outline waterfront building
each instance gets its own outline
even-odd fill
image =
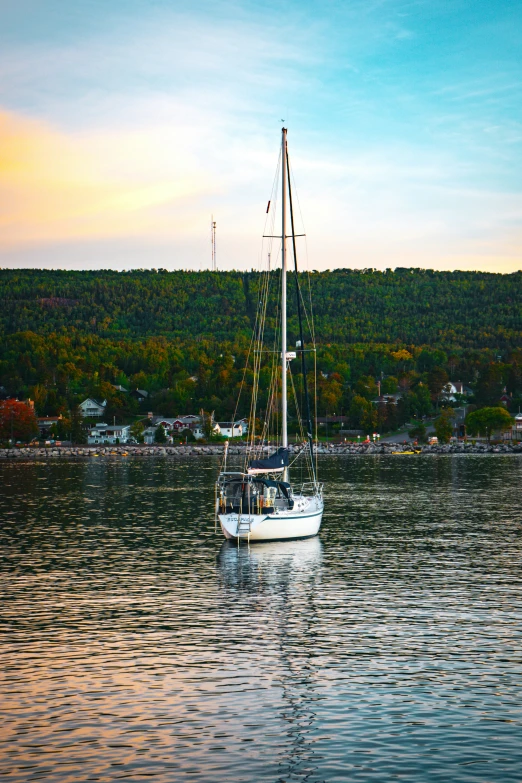
[[[131,439],[130,430],[130,425],[111,425],[99,423],[94,427],[89,429],[88,433],[87,442],[89,445],[126,443]]]

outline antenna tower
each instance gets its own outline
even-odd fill
[[[215,222],[212,215],[211,218],[211,236],[212,258],[212,271],[217,271],[216,246],[216,220]]]

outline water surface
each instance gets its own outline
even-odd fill
[[[326,485],[326,512],[320,537],[306,541],[231,547],[215,534],[212,510],[216,459],[202,457],[184,464],[168,459],[94,458],[84,461],[0,464],[0,576],[1,595],[0,702],[0,773],[5,781],[110,781],[117,780],[270,782],[295,781],[522,781],[521,701],[522,599],[521,582],[522,458],[512,456],[368,457],[325,457],[320,465]]]

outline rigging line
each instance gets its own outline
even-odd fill
[[[317,383],[317,351],[314,354],[314,396],[315,418],[315,442],[316,444],[315,457],[316,475],[318,475],[318,424],[317,420],[318,412],[318,406]],[[312,454],[312,460],[313,458],[313,452]]]
[[[257,340],[256,345],[263,345],[264,333],[266,325],[266,312],[269,300],[270,286],[271,276],[270,271],[266,271],[263,276],[263,285],[260,300],[260,307],[262,314],[257,335]],[[259,395],[259,390],[260,372],[262,364],[262,357],[260,351],[254,361],[254,374],[253,397],[251,401],[251,415],[255,425],[255,417]],[[258,448],[256,448],[255,441],[255,435],[251,438],[251,442],[249,450],[250,454],[262,451],[262,443],[266,435],[268,429],[271,416],[271,408],[273,401],[273,395],[269,394],[269,400],[267,400],[267,419],[264,424],[261,431],[261,442]]]
[[[257,345],[263,345],[264,330],[266,323],[266,311],[268,299],[269,275],[268,271],[264,273],[262,282],[263,284],[260,300],[260,305],[261,315],[259,328]],[[255,356],[254,367],[254,377],[252,401],[252,416],[253,424],[252,447],[255,451],[255,416],[257,408],[257,402],[259,394],[259,380],[261,368],[262,358],[260,354]]]
[[[277,414],[275,414],[276,410],[277,391],[279,378],[279,364],[277,358],[277,352],[272,353],[271,374],[267,404],[267,414],[263,434],[270,439],[270,431],[272,419],[275,418],[275,427],[274,434],[277,443],[279,439]],[[276,316],[276,327],[274,331],[274,347],[277,343],[280,329],[279,322],[279,303],[277,299]]]
[[[269,299],[269,269],[266,273],[261,267],[264,254],[262,251],[260,262],[260,282],[258,292],[258,305],[256,311],[256,321],[254,334],[255,346],[254,348],[263,344],[263,340],[266,321],[266,312]],[[250,413],[249,420],[251,424],[247,452],[255,451],[255,414],[258,396],[258,381],[261,364],[261,357],[254,356],[253,373],[253,394],[251,398]],[[277,199],[279,175],[281,162],[281,153],[278,160],[270,200],[272,203],[277,204]],[[271,216],[265,219],[265,231],[268,222],[272,230],[275,223],[276,210],[273,210]],[[271,240],[268,246],[271,250],[272,244]],[[261,245],[264,247],[264,240]]]
[[[253,330],[248,351],[240,387],[239,393],[236,402],[233,419],[233,423],[235,422],[241,396],[247,371],[249,364],[252,347],[255,341],[256,328],[257,324],[257,311],[256,313],[256,319]]]
[[[305,401],[307,422],[307,433],[311,452],[313,447],[313,429],[312,425],[309,394],[307,381],[306,364],[306,360],[304,350],[305,345],[302,321],[301,304],[301,295],[298,276],[297,253],[295,238],[295,230],[293,204],[291,184],[289,156],[287,155],[286,163],[287,163],[290,216],[292,233],[292,241],[294,261],[294,267],[296,290],[300,342],[299,351],[301,355],[301,365],[305,397]],[[317,481],[314,467],[312,461],[313,477],[314,482]]]
[[[266,436],[270,441],[270,432],[272,421],[275,418],[275,428],[274,433],[276,444],[279,440],[279,422],[276,413],[277,408],[276,404],[279,379],[279,364],[276,350],[272,355],[270,380],[268,393],[266,419],[263,429],[263,441]],[[276,314],[276,326],[274,332],[274,347],[279,339],[280,326],[279,321],[279,300],[277,297]],[[280,276],[278,276],[279,288],[281,283]]]
[[[278,160],[275,173],[269,202],[274,208],[266,214],[263,233],[263,238],[265,237],[267,229],[267,223],[271,226],[270,230],[272,234],[275,221],[275,217],[277,212],[277,198],[279,187],[279,180],[282,154],[282,150],[280,148],[278,156]],[[261,256],[259,264],[260,269],[263,262],[263,253],[261,250]],[[272,240],[268,245],[271,251],[272,244]],[[261,246],[264,247],[264,241],[262,240]]]
[[[289,371],[294,400],[296,408],[297,416],[302,438],[308,446],[308,449],[301,449],[301,450],[293,461],[289,466],[293,465],[300,456],[305,452],[305,459],[310,450],[310,443],[306,443],[305,432],[303,426],[302,419],[297,401],[297,394],[295,386],[293,374],[289,364]],[[307,461],[309,472],[312,477],[314,477],[313,462],[313,456],[311,461]]]
[[[260,291],[256,319],[255,340],[255,346],[259,345],[264,327],[266,300],[266,274],[262,274],[260,282]],[[255,441],[255,415],[258,385],[257,381],[259,374],[259,361],[256,355],[256,349],[254,346],[253,384],[249,420],[250,428],[249,439],[254,445]],[[247,449],[246,460],[248,460],[248,453],[249,449]]]
[[[309,331],[310,331],[311,339],[314,348],[316,344],[315,333],[315,327],[313,315],[313,309],[311,293],[311,278],[308,260],[308,244],[305,225],[299,198],[299,192],[296,185],[295,176],[291,168],[289,171],[289,181],[291,179],[293,183],[301,222],[303,229],[305,239],[306,261],[306,273],[308,286],[308,295],[310,311],[310,317],[309,315],[303,299],[303,306]],[[289,159],[287,155],[287,162],[289,166]]]

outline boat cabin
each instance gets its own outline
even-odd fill
[[[294,501],[290,484],[286,482],[239,473],[222,473],[219,478],[218,486],[219,496],[219,513],[256,514],[263,514],[272,513],[279,510],[291,510],[294,506]]]

